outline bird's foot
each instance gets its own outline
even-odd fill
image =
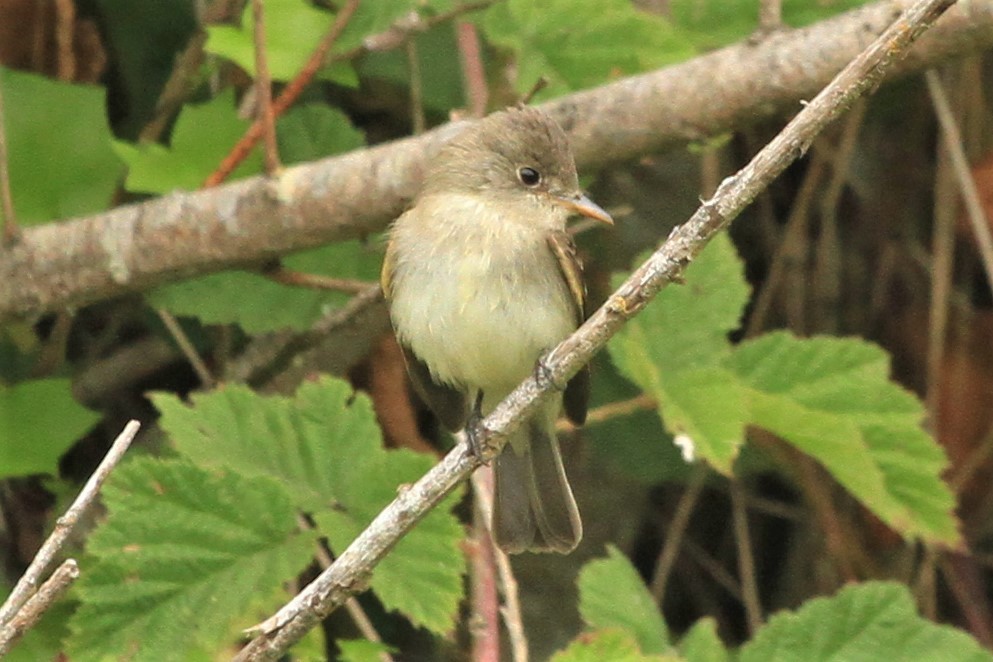
[[[567,385],[566,383],[559,383],[555,378],[553,370],[548,364],[547,360],[552,350],[550,349],[543,352],[536,361],[534,371],[534,377],[539,388],[544,389],[547,385],[559,391],[564,391]]]
[[[485,463],[489,461],[486,454],[488,448],[488,444],[486,440],[488,436],[488,431],[483,424],[483,416],[481,408],[483,395],[482,391],[479,391],[468,417],[464,429],[469,450],[472,455],[481,462]]]

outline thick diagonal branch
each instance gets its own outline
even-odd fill
[[[28,229],[19,244],[0,253],[0,321],[72,307],[194,275],[240,266],[261,264],[281,254],[378,231],[399,214],[419,188],[427,159],[459,126],[448,125],[420,136],[293,168],[274,182],[256,178],[207,191],[175,195],[97,215]],[[894,19],[905,2],[885,0],[801,30],[776,32],[758,44],[741,43],[675,66],[565,97],[545,106],[570,132],[580,168],[584,171],[706,137],[789,112],[822,87]],[[887,72],[894,75],[919,71],[945,58],[993,47],[993,0],[971,0],[950,11],[904,60]]]

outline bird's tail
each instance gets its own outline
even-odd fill
[[[576,547],[582,536],[582,525],[574,497],[566,476],[553,426],[542,415],[529,421],[512,436],[502,452],[494,461],[494,507],[492,519],[492,532],[499,547],[510,554],[524,551],[568,553]]]

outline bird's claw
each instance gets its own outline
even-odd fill
[[[486,434],[486,429],[482,422],[483,418],[481,408],[483,395],[482,391],[479,391],[473,407],[470,412],[464,429],[470,453],[478,460],[484,463],[488,462],[486,455],[486,451],[488,445],[485,440]]]

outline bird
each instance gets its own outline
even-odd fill
[[[495,112],[470,124],[445,144],[428,164],[422,188],[410,207],[391,226],[380,282],[413,389],[445,426],[454,433],[484,416],[535,370],[544,354],[568,336],[584,321],[586,292],[576,248],[566,228],[568,217],[578,214],[613,225],[612,216],[581,192],[568,136],[551,116],[534,107],[518,106]],[[491,530],[495,543],[506,552],[571,552],[582,538],[582,522],[564,468],[554,426],[562,410],[578,426],[585,421],[590,385],[589,369],[583,369],[511,434],[502,452],[493,459],[494,491]]]

